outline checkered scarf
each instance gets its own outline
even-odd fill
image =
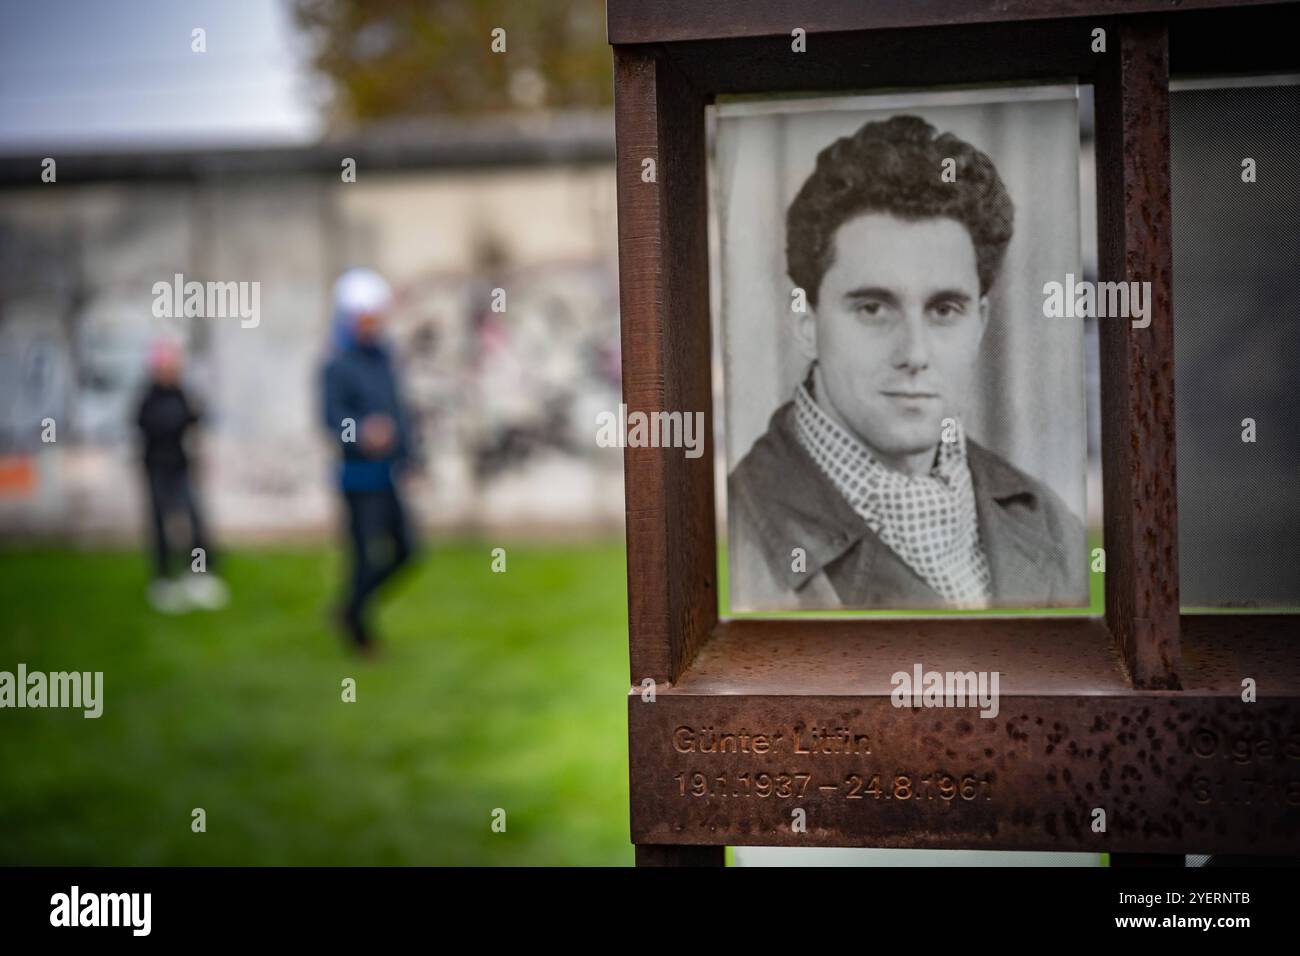
[[[967,461],[964,431],[957,421],[955,442],[940,441],[935,463],[927,476],[912,477],[885,466],[874,457],[867,447],[820,408],[805,382],[795,392],[796,429],[799,440],[812,459],[875,534],[951,605],[961,607],[986,607],[991,595],[991,576],[979,536],[973,485]]]

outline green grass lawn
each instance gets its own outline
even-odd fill
[[[144,603],[145,561],[132,552],[0,551],[0,670],[104,671],[104,711],[97,721],[70,710],[0,710],[0,864],[155,865],[367,864],[628,864],[626,704],[627,670],[625,566],[622,546],[509,547],[507,573],[491,573],[491,544],[429,544],[421,565],[390,594],[378,619],[387,654],[364,662],[346,653],[324,618],[339,574],[339,557],[327,549],[239,551],[228,554],[223,570],[234,595],[229,609],[166,618]],[[356,703],[340,700],[344,677],[357,680]],[[191,832],[191,810],[206,810],[207,832]],[[490,828],[495,808],[506,810],[505,833]]]

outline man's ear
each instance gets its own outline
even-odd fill
[[[794,335],[797,345],[804,357],[814,361],[817,357],[817,333],[816,308],[809,306],[806,310],[794,313],[795,322]]]
[[[987,295],[982,295],[979,300],[978,309],[980,324],[980,339],[981,341],[987,329],[989,312],[989,301]]]

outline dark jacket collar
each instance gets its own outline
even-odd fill
[[[864,549],[859,566],[868,571],[889,564],[897,585],[923,596],[937,597],[927,583],[907,567],[854,510],[812,460],[797,438],[793,403],[786,403],[773,414],[768,430],[737,469],[739,480],[752,483],[748,493],[764,505],[753,514],[761,535],[782,554],[789,554],[789,542],[797,542],[806,551],[807,571],[793,570],[786,558],[774,564],[773,569],[791,589],[797,590],[856,546]],[[990,568],[995,596],[1009,585],[1035,577],[1054,546],[1042,525],[1035,481],[968,437],[967,456],[973,484],[981,539]]]

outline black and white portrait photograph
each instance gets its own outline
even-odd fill
[[[1086,533],[1086,419],[1083,321],[1044,309],[1044,286],[1081,276],[1078,102],[1073,84],[871,95],[723,100],[716,108],[712,182],[716,303],[721,324],[727,539],[731,610],[741,612],[830,609],[951,610],[1087,607],[1089,566]]]

